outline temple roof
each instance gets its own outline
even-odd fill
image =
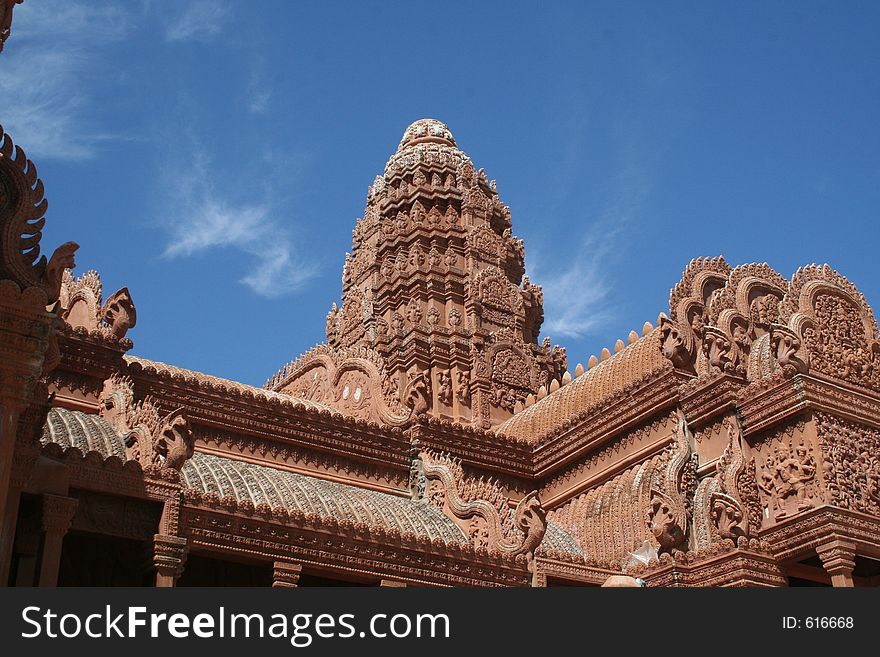
[[[437,507],[426,502],[331,481],[227,457],[197,451],[181,469],[181,482],[190,498],[212,496],[216,499],[233,499],[235,503],[255,507],[285,508],[288,513],[380,527],[391,534],[410,535],[466,545],[469,541],[460,528]],[[94,451],[104,458],[114,457],[128,462],[124,438],[107,422],[99,416],[61,408],[51,408],[41,438],[43,446],[53,442],[65,449],[75,448],[84,455]],[[578,558],[584,553],[573,538],[559,526],[549,523],[540,551],[549,554],[565,554]]]
[[[660,328],[654,328],[650,332],[585,372],[581,375],[515,415],[497,428],[498,433],[525,440],[539,441],[549,434],[558,430],[569,420],[611,400],[615,396],[631,388],[661,370],[671,368],[670,362],[663,356],[660,346]]]
[[[134,365],[144,370],[166,375],[179,380],[196,384],[197,386],[213,388],[220,391],[227,391],[255,397],[255,399],[276,400],[286,403],[297,402],[302,403],[307,409],[327,411],[334,415],[342,415],[339,410],[323,404],[309,400],[297,398],[260,387],[253,386],[152,360],[125,354],[124,359],[130,366]]]
[[[97,452],[104,458],[115,456],[123,461],[127,460],[124,440],[109,423],[99,416],[60,408],[51,408],[48,414],[41,438],[41,444],[55,443],[65,449],[76,448],[84,455],[90,452]]]
[[[202,495],[216,494],[220,498],[231,496],[237,503],[249,503],[256,507],[263,504],[326,519],[330,518],[398,530],[402,534],[410,534],[465,544],[469,541],[455,523],[444,515],[438,507],[404,497],[383,493],[211,454],[196,452],[181,470],[181,481],[185,489],[190,489]],[[96,415],[54,407],[49,412],[41,440],[42,444],[55,443],[66,449],[76,447],[83,455],[95,451],[105,459],[112,456],[127,462],[124,440],[104,419]]]
[[[220,497],[231,496],[238,502],[248,502],[256,506],[266,504],[273,508],[281,506],[290,511],[374,526],[378,525],[387,530],[397,529],[402,535],[407,533],[461,543],[468,542],[462,531],[435,506],[401,497],[307,476],[274,468],[203,453],[197,453],[185,465],[181,473],[184,485],[203,494],[214,493]]]
[[[584,551],[571,534],[560,526],[548,521],[546,532],[541,543],[536,552],[538,556],[543,556],[556,557],[560,555],[574,556],[583,558],[585,555]]]

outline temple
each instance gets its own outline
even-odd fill
[[[137,289],[106,294],[96,271],[75,274],[73,241],[42,257],[40,241],[48,204],[35,165],[0,127],[0,583],[18,586],[94,585],[163,586],[612,586],[870,586],[880,582],[880,337],[872,310],[854,284],[826,265],[805,265],[787,279],[766,264],[731,265],[721,257],[694,259],[672,286],[668,308],[583,364],[570,367],[564,350],[541,337],[543,290],[524,276],[524,249],[493,181],[469,159],[444,123],[426,118],[412,123],[370,189],[344,264],[341,299],[327,314],[326,340],[288,363],[258,388],[133,355]],[[0,0],[5,41],[15,2]]]

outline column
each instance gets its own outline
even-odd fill
[[[297,587],[300,575],[302,571],[302,564],[276,561],[273,568],[273,587],[284,587],[288,588]]]
[[[157,572],[156,577],[156,587],[174,587],[183,571],[188,551],[188,540],[178,536],[159,534],[155,534],[153,544],[154,549],[153,564]]]
[[[827,573],[831,576],[833,587],[854,587],[852,575],[855,565],[856,548],[854,543],[839,539],[833,539],[816,548],[817,552]]]
[[[50,494],[44,494],[42,498],[41,513],[41,528],[44,534],[43,539],[39,573],[37,585],[43,587],[55,587],[57,583],[63,540],[71,525],[78,503],[78,499]]]
[[[9,578],[18,521],[19,521],[21,494],[30,481],[34,467],[39,455],[39,444],[25,443],[19,436],[16,442],[7,494],[5,516],[1,519],[0,534],[0,586],[6,586]],[[34,586],[33,572],[26,586]],[[37,531],[37,540],[39,540],[39,531]]]
[[[9,575],[9,570],[15,533],[15,527],[17,518],[20,490],[14,490],[12,484],[12,476],[14,452],[16,444],[16,436],[19,414],[19,409],[8,407],[6,400],[0,399],[0,586],[6,586]],[[6,340],[6,336],[0,334],[0,339]],[[0,372],[0,378],[6,373]]]

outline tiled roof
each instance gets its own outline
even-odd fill
[[[401,532],[467,544],[467,539],[459,528],[436,507],[425,502],[416,502],[406,498],[316,478],[279,469],[204,453],[197,453],[184,466],[181,473],[184,485],[203,494],[214,493],[221,497],[231,496],[238,502],[249,502],[255,506],[266,504],[273,508],[281,506],[291,512],[295,511],[320,517],[383,526],[386,530],[395,529]]]
[[[547,555],[556,555],[561,554],[583,558],[584,554],[583,550],[574,538],[564,529],[558,525],[548,522],[546,532],[542,541],[537,551],[538,556]]]
[[[272,508],[282,507],[290,512],[381,527],[386,530],[466,545],[469,541],[460,528],[437,507],[425,501],[414,501],[409,498],[324,480],[280,469],[197,451],[181,470],[181,481],[184,487],[203,495],[216,494],[219,498],[232,497],[238,503],[250,503],[255,507],[264,504]],[[84,455],[96,451],[104,458],[114,456],[123,461],[127,460],[124,439],[100,416],[54,407],[49,411],[41,440],[42,444],[55,443],[65,449],[76,448]],[[542,551],[583,557],[583,552],[572,537],[562,528],[550,522],[541,547]]]
[[[660,347],[660,330],[655,328],[647,334],[604,361],[591,368],[578,377],[517,414],[496,428],[497,432],[513,437],[537,442],[552,432],[560,429],[566,421],[591,408],[607,402],[616,395],[630,388],[663,369],[672,367],[670,363],[662,354]]]
[[[125,359],[128,364],[137,366],[144,370],[201,386],[252,397],[256,399],[277,400],[285,404],[296,403],[302,404],[308,409],[326,411],[334,415],[343,415],[339,410],[326,405],[311,401],[292,397],[288,395],[226,379],[131,355],[125,355]]]
[[[84,455],[90,452],[97,452],[105,459],[111,456],[117,457],[123,461],[127,460],[123,438],[115,430],[112,426],[99,416],[60,408],[52,408],[48,414],[41,438],[42,444],[55,443],[66,449],[75,447]]]

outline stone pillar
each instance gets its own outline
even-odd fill
[[[42,498],[41,519],[41,526],[43,533],[42,552],[39,575],[37,585],[41,587],[52,587],[57,586],[63,540],[71,525],[78,503],[78,499],[50,494],[44,494]]]
[[[302,565],[294,563],[277,561],[274,562],[273,577],[273,587],[285,587],[289,588],[298,586],[298,582],[302,571]]]
[[[21,495],[31,478],[34,467],[39,455],[39,442],[28,442],[27,433],[35,430],[34,426],[22,426],[21,420],[19,426],[19,433],[24,427],[25,433],[17,437],[6,500],[6,505],[4,517],[0,519],[0,575],[0,586],[5,586],[9,579],[9,572],[13,556],[13,547],[16,537],[16,530],[19,518]],[[45,419],[44,414],[39,414],[38,418],[28,417],[27,411],[21,419],[36,419],[37,428],[41,429]],[[28,586],[34,585],[32,579]],[[24,422],[26,425],[35,423]]]
[[[43,368],[48,342],[56,318],[46,312],[47,294],[41,287],[27,287],[23,290],[15,281],[0,279],[0,368],[0,575],[8,572],[15,530],[14,523],[19,497],[11,490],[15,457],[19,440],[19,423],[21,415],[31,404],[45,401],[33,398],[44,391],[38,383]],[[0,207],[0,225],[5,229],[7,218]],[[4,160],[0,156],[0,176],[5,182]],[[0,583],[4,586],[7,582],[4,576]],[[3,263],[0,257],[0,274]]]
[[[21,587],[32,587],[37,585],[39,572],[39,558],[42,539],[41,522],[38,514],[19,518],[17,523],[12,560],[16,563],[15,581],[10,581],[10,586]]]
[[[840,539],[833,539],[818,547],[817,552],[827,573],[831,576],[833,587],[854,587],[852,575],[855,565],[856,548],[854,544]]]
[[[5,401],[0,398],[0,578],[0,585],[6,586],[8,578],[14,540],[20,494],[20,490],[12,485],[12,466],[16,441],[16,436],[19,414],[19,409],[7,407]],[[0,371],[0,378],[4,375]]]
[[[381,579],[379,586],[382,587],[406,587],[407,585],[406,583],[394,580],[386,579]]]
[[[0,518],[1,525],[0,529],[0,586],[6,586],[10,575],[10,566],[12,561],[14,540],[17,528],[21,489],[11,485],[6,494],[4,518]]]
[[[159,534],[155,534],[153,543],[154,551],[153,564],[157,572],[155,582],[157,587],[174,587],[184,568],[188,551],[188,540],[178,536]]]

